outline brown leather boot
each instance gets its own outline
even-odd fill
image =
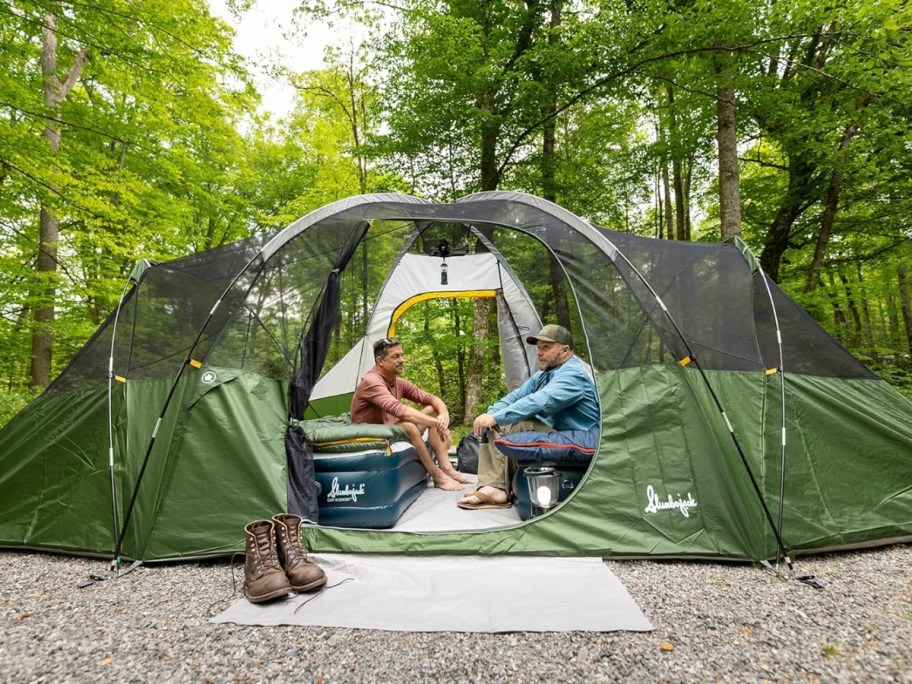
[[[292,588],[279,562],[276,551],[276,537],[275,526],[271,520],[257,520],[245,525],[245,596],[252,603],[262,602],[282,596],[291,592]]]
[[[278,514],[271,519],[276,523],[278,557],[293,590],[299,593],[322,586],[326,583],[325,572],[310,559],[301,543],[300,528],[303,519],[297,515],[287,514]]]

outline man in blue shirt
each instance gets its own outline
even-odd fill
[[[473,433],[480,438],[487,429],[489,437],[480,444],[477,489],[463,497],[458,503],[459,507],[469,509],[510,507],[510,487],[515,463],[504,457],[494,446],[495,436],[530,431],[566,431],[573,430],[590,431],[597,430],[600,422],[600,413],[595,388],[580,359],[574,355],[572,338],[567,328],[549,323],[538,334],[527,338],[527,343],[536,345],[540,370],[518,388],[492,405],[473,421]]]

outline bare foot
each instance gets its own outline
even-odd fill
[[[489,486],[483,486],[477,490],[487,495],[495,503],[501,504],[509,502],[506,492],[503,490]],[[484,502],[473,492],[468,492],[459,502],[475,505]]]
[[[452,479],[443,473],[442,475],[433,477],[433,480],[435,488],[439,488],[446,491],[457,491],[463,489],[463,484],[457,481]]]
[[[469,484],[475,481],[472,478],[451,468],[452,469],[442,469],[445,475],[451,479],[463,484]]]

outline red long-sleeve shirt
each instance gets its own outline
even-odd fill
[[[399,376],[388,381],[376,365],[362,377],[353,396],[351,407],[351,421],[357,423],[390,424],[398,422],[406,415],[406,407],[402,402],[403,397],[422,406],[430,406],[434,396]]]

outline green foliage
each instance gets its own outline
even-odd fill
[[[543,6],[476,2],[436,3],[414,0],[380,42],[379,50],[390,75],[387,85],[386,117],[389,125],[380,147],[393,159],[409,165],[419,189],[432,198],[452,197],[476,189],[492,189],[508,181],[512,168],[529,160],[539,147],[542,127],[552,116],[545,110],[563,105],[587,85],[593,50],[606,51],[606,46],[617,45],[617,34],[606,40],[605,26],[626,26],[625,21],[608,24],[585,8],[561,4],[560,21]]]
[[[3,398],[0,402],[0,429],[8,422],[31,401],[40,394],[39,390],[30,388],[12,388],[2,393]]]
[[[648,207],[648,187],[642,183],[642,169],[649,164],[649,139],[641,129],[640,108],[630,101],[609,101],[593,106],[571,110],[559,118],[558,143],[554,189],[557,203],[595,224],[623,232],[641,232],[648,221],[644,215],[644,207]],[[509,171],[508,180],[510,187],[534,194],[542,194],[542,153],[537,150],[530,152]]]
[[[451,412],[451,421],[454,425],[471,423],[475,416],[462,416],[465,390],[468,352],[473,340],[472,319],[472,299],[440,299],[421,302],[408,310],[397,326],[397,335],[402,342],[406,355],[406,377],[419,386],[442,398]],[[481,405],[488,406],[506,393],[506,387],[501,368],[497,337],[492,335],[484,341],[484,357],[490,361],[485,366],[481,383],[483,390]]]
[[[13,0],[0,15],[0,34],[5,45],[3,77],[0,81],[0,153],[4,174],[0,188],[0,253],[16,276],[4,286],[0,338],[26,356],[32,310],[52,305],[58,313],[51,326],[55,349],[54,366],[59,371],[114,305],[136,257],[168,258],[215,246],[247,232],[231,213],[226,174],[241,156],[237,124],[255,102],[224,25],[212,19],[201,0],[94,3],[62,3],[51,8],[30,0]],[[54,78],[76,77],[57,110],[46,111],[39,60],[43,24],[48,12],[56,13],[56,68]],[[56,271],[37,273],[30,267],[38,252],[38,207],[45,206],[61,221]],[[12,388],[26,383],[28,370],[18,366],[3,378]],[[45,139],[54,128],[60,131],[60,150],[54,151]],[[49,286],[56,290],[50,298],[44,293]],[[73,70],[84,56],[85,62],[79,71]]]
[[[734,65],[743,237],[787,291],[829,332],[900,390],[908,393],[912,375],[897,268],[908,256],[912,163],[906,122],[912,97],[912,9],[904,2],[774,3],[646,0],[563,4],[412,0],[387,14],[361,3],[306,1],[302,9],[337,22],[355,19],[370,28],[370,41],[329,50],[326,70],[285,76],[298,88],[294,112],[279,122],[253,113],[258,100],[225,25],[210,16],[203,0],[146,0],[93,3],[10,0],[0,12],[0,273],[0,378],[15,396],[26,396],[35,309],[53,299],[54,370],[60,370],[114,306],[136,258],[169,259],[282,227],[325,203],[360,192],[406,191],[441,200],[490,186],[545,194],[590,221],[618,230],[656,236],[665,217],[663,175],[679,174],[670,192],[694,218],[694,239],[715,241],[719,235],[716,144],[717,69],[722,56]],[[464,300],[415,306],[401,322],[412,371],[462,406],[456,390],[464,337],[473,337]],[[343,276],[343,318],[329,351],[332,362],[361,335],[377,289],[404,239],[402,226],[377,224],[365,247],[379,266],[366,273],[358,257]],[[79,79],[57,110],[46,108],[40,64],[41,29],[47,10],[58,14],[56,79],[62,80],[85,48],[89,54]],[[560,308],[543,256],[519,239],[503,248],[515,270],[532,274],[526,286],[545,318]],[[35,274],[40,206],[51,207],[61,222],[57,272]],[[483,402],[501,392],[496,349],[488,347]],[[821,237],[829,192],[838,190],[830,235]],[[59,122],[61,146],[55,153],[43,135]],[[256,0],[229,0],[234,12],[256,11]],[[545,150],[545,129],[554,123],[554,150]],[[816,267],[820,284],[809,285]]]
[[[855,352],[859,359],[863,361],[870,369],[896,389],[912,402],[912,366],[906,358],[904,363],[898,359],[896,354],[882,354],[875,358],[866,357],[862,352]]]

